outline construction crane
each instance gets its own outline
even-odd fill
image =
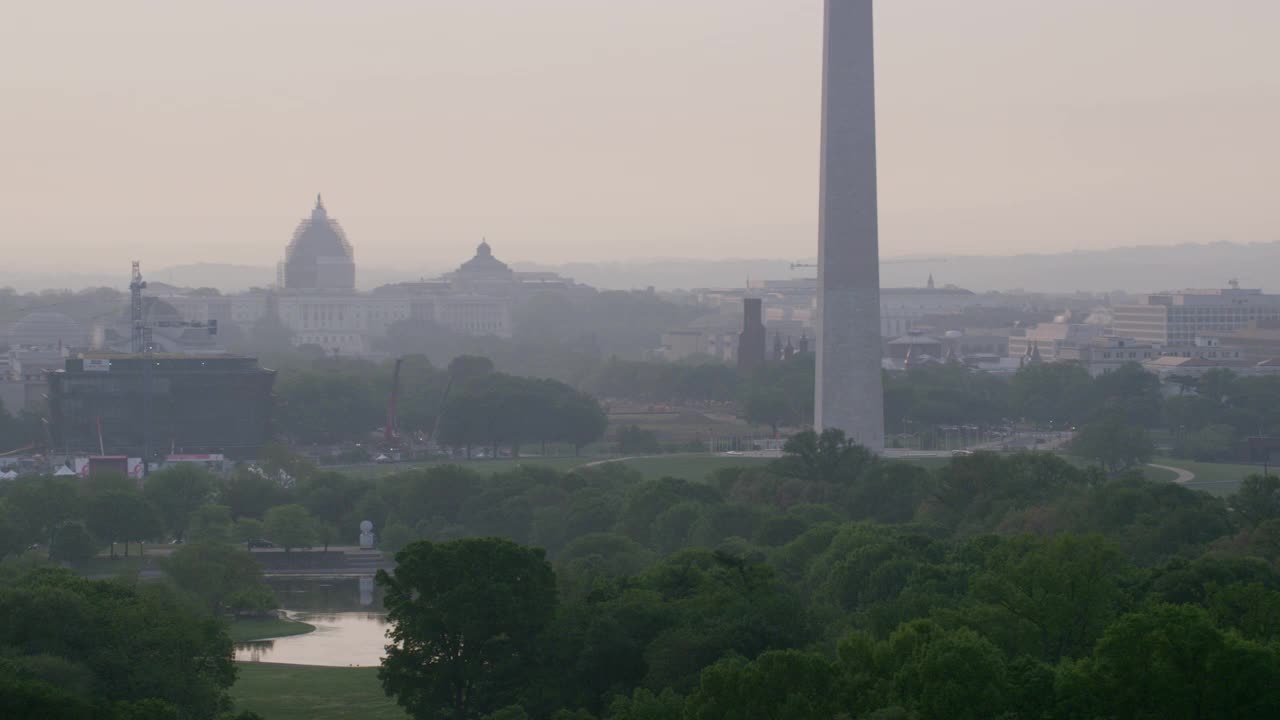
[[[143,403],[143,475],[149,474],[151,462],[151,431],[152,373],[154,363],[151,356],[154,350],[152,339],[152,326],[173,327],[193,327],[206,328],[210,335],[217,335],[217,321],[212,319],[207,322],[163,321],[148,323],[144,315],[144,302],[142,292],[148,285],[142,278],[139,261],[133,260],[132,264],[130,296],[131,349],[134,354],[142,355]],[[100,449],[105,455],[102,439],[100,419],[98,429]]]

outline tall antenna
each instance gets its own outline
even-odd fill
[[[132,352],[136,354],[144,352],[147,344],[144,331],[142,290],[146,287],[146,283],[142,279],[140,268],[140,262],[135,260],[132,264],[132,274],[130,286],[131,304],[130,310],[131,316],[131,344]]]

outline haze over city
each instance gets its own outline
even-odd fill
[[[1280,476],[1280,239],[1273,195],[1280,179],[1280,2],[1257,0],[227,0],[204,2],[10,2],[0,14],[0,248],[0,703],[4,720],[992,720],[1280,719]]]
[[[646,2],[450,0],[371,3],[231,0],[197,5],[151,2],[12,3],[0,23],[0,90],[6,110],[0,145],[0,223],[10,267],[100,272],[141,256],[152,268],[200,260],[271,266],[319,190],[354,241],[362,267],[451,267],[486,235],[508,260],[550,262],[661,257],[811,257],[815,248],[822,6],[817,0],[651,0]],[[1280,4],[1264,0],[1074,0],[1070,2],[895,0],[877,5],[876,34],[882,255],[1008,254],[1147,244],[1280,241],[1272,196],[1280,178],[1280,81],[1273,70],[1280,65]]]

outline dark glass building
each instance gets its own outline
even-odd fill
[[[48,373],[52,452],[125,455],[156,460],[170,453],[221,453],[230,458],[253,458],[271,436],[272,388],[276,372],[261,368],[255,358],[223,356],[98,354],[66,360],[65,369]]]

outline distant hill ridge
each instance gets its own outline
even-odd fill
[[[1167,246],[1140,246],[1058,253],[1003,256],[963,255],[885,258],[881,270],[882,286],[923,286],[931,273],[938,284],[952,284],[979,292],[1019,289],[1052,293],[1124,291],[1143,292],[1173,289],[1225,287],[1230,280],[1238,280],[1242,286],[1280,292],[1280,282],[1272,271],[1280,265],[1280,242],[1246,244],[1221,242]],[[814,259],[801,257],[782,259],[660,259],[554,264],[511,262],[516,270],[556,272],[603,289],[643,289],[651,286],[659,290],[705,287],[740,287],[748,280],[814,277],[813,267],[791,268],[792,263],[812,264]],[[275,267],[200,262],[147,271],[148,279],[184,287],[214,287],[227,293],[274,283]],[[76,274],[25,271],[11,267],[0,270],[0,287],[11,287],[22,292],[51,288],[79,289],[98,286],[125,288],[126,273]],[[445,268],[408,270],[376,267],[357,267],[357,283],[363,290],[388,283],[438,275]]]

